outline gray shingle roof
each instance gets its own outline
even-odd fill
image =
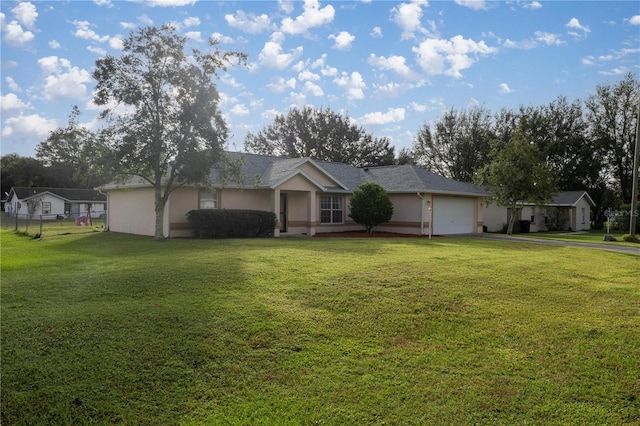
[[[343,187],[324,187],[325,191],[344,191],[353,192],[361,183],[372,182],[379,184],[388,192],[427,192],[474,195],[482,196],[487,194],[481,188],[470,183],[460,182],[446,178],[415,166],[407,165],[372,167],[362,169],[347,164],[313,160],[306,158],[286,158],[245,153],[231,153],[232,158],[244,157],[244,163],[243,171],[245,178],[244,185],[248,187],[253,186],[258,182],[257,187],[270,188],[293,176],[298,173],[298,167],[307,161],[314,164],[339,183]],[[217,171],[213,170],[211,176],[212,182],[216,185],[223,185],[218,176]]]
[[[582,190],[576,191],[564,191],[559,193],[555,196],[547,203],[543,204],[546,206],[562,206],[566,207],[575,205],[579,202],[581,198],[585,197],[588,202],[591,206],[595,206],[595,202],[591,198],[586,191]],[[533,203],[525,202],[524,204],[529,205],[533,205]]]
[[[588,201],[591,205],[595,206],[595,204],[589,196],[586,191],[564,191],[566,192],[561,192],[553,198],[548,204],[552,205],[565,206],[574,206],[584,195]]]

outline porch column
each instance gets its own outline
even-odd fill
[[[316,208],[317,203],[316,202],[316,198],[317,198],[315,190],[311,190],[308,194],[309,199],[307,205],[308,203],[307,226],[307,235],[314,236],[316,232],[317,215]]]
[[[272,210],[275,215],[277,220],[276,225],[274,229],[274,237],[279,237],[280,235],[280,189],[276,188],[271,194],[272,198]]]

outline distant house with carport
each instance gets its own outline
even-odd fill
[[[278,218],[278,226],[273,235],[314,235],[321,233],[360,230],[361,226],[350,220],[348,207],[352,192],[362,183],[373,182],[382,186],[389,194],[394,206],[394,213],[389,223],[378,226],[377,231],[424,235],[441,235],[482,233],[483,213],[482,203],[485,192],[474,184],[454,181],[412,165],[405,165],[359,168],[346,164],[313,160],[309,158],[286,158],[253,154],[229,153],[234,158],[242,157],[244,182],[223,182],[215,168],[210,173],[211,187],[183,186],[172,192],[166,205],[163,227],[165,237],[191,236],[191,229],[186,216],[189,211],[203,208],[264,210],[275,213]],[[125,183],[112,183],[98,188],[108,196],[108,227],[110,231],[154,236],[154,188],[141,178],[133,178]]]
[[[46,219],[54,219],[58,217],[67,217],[74,218],[78,216],[86,215],[90,213],[92,217],[99,217],[105,215],[107,199],[105,195],[94,189],[59,188],[43,187],[12,187],[4,203],[5,214],[15,214],[37,216],[41,216]]]
[[[591,208],[595,207],[595,203],[586,191],[564,191],[559,193],[544,205],[538,206],[533,203],[523,202],[517,203],[516,221],[526,221],[530,232],[534,232],[554,230],[566,230],[576,231],[589,230],[591,226]],[[499,232],[505,229],[511,215],[511,208],[504,206],[497,206],[494,202],[484,207],[484,222],[489,232]]]

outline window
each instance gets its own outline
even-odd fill
[[[322,196],[320,206],[320,219],[322,224],[339,224],[343,223],[343,197],[331,196]]]
[[[216,192],[200,191],[199,196],[199,209],[218,209],[218,193]]]
[[[42,214],[50,214],[51,212],[51,202],[43,202],[42,205]]]
[[[532,207],[532,210],[530,219],[531,219],[530,221],[533,225],[535,222],[535,214],[536,210],[535,207]]]
[[[586,211],[585,208],[581,208],[581,214],[582,224],[585,224],[585,219],[586,213],[585,215]]]

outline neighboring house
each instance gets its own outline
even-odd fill
[[[106,196],[98,191],[93,189],[54,188],[34,187],[12,187],[4,204],[5,213],[36,216],[45,218],[54,219],[60,216],[73,218],[78,216],[87,215],[90,207],[92,217],[100,217],[106,213]]]
[[[590,229],[591,219],[591,208],[596,205],[586,191],[566,191],[558,194],[549,202],[541,206],[530,203],[517,203],[516,221],[529,221],[529,231],[534,232],[554,230],[566,230],[577,231]],[[499,232],[506,228],[511,214],[511,208],[504,206],[498,206],[493,203],[484,207],[484,222],[489,232]]]
[[[243,157],[244,185],[228,182],[224,185],[215,169],[211,173],[212,189],[184,186],[172,192],[165,208],[164,235],[168,237],[190,236],[192,231],[185,215],[191,210],[205,208],[236,209],[250,209],[274,212],[280,221],[274,235],[313,235],[320,233],[359,230],[363,228],[348,217],[350,195],[361,183],[374,182],[382,186],[389,194],[394,206],[394,213],[390,222],[377,227],[377,231],[430,235],[482,233],[482,203],[485,192],[474,184],[457,182],[411,165],[358,168],[346,164],[318,161],[307,158],[285,158],[252,154],[231,154]],[[120,184],[108,184],[99,189],[108,196],[108,227],[110,231],[154,236],[154,188],[139,178]]]

